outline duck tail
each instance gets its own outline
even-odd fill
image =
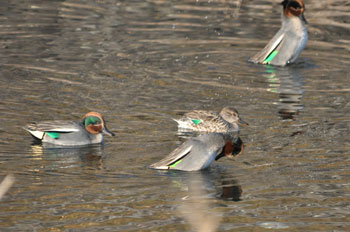
[[[37,139],[42,140],[44,136],[44,132],[42,131],[37,130],[35,125],[31,124],[29,124],[23,127],[22,128],[30,133],[33,137]]]

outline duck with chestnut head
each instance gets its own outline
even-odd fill
[[[283,7],[282,18],[282,25],[279,31],[275,35],[262,50],[248,60],[254,63],[269,64],[279,66],[284,66],[295,62],[301,52],[305,47],[308,39],[308,35],[306,26],[307,22],[304,16],[305,6],[303,0],[285,0],[280,3]]]
[[[243,152],[244,146],[240,138],[231,133],[207,133],[194,138],[191,138],[186,141],[161,160],[149,166],[151,169],[170,170],[191,171],[195,171],[202,170],[207,168],[211,165],[213,161],[218,160],[223,157],[227,157],[231,158],[239,155]]]
[[[67,121],[59,120],[36,122],[27,125],[23,128],[31,134],[35,139],[39,140],[44,143],[48,143],[61,146],[78,146],[83,145],[103,143],[104,138],[103,133],[114,137],[114,134],[107,129],[105,121],[100,113],[94,112],[88,112],[82,119],[82,121]]]

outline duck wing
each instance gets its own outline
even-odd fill
[[[43,138],[45,132],[56,132],[67,133],[76,132],[80,130],[81,129],[78,123],[72,121],[67,121],[57,120],[53,121],[45,121],[37,123],[33,122],[35,123],[28,124],[22,128],[29,132],[35,137],[39,139]]]
[[[248,62],[258,63],[267,64],[272,61],[274,57],[278,54],[278,50],[281,46],[285,33],[285,32],[281,30],[277,32],[277,33],[268,43],[264,48],[248,60],[250,61]]]
[[[220,115],[216,112],[210,111],[199,110],[195,110],[197,111],[192,111],[185,114],[184,116],[191,119],[206,120],[218,117]]]
[[[68,121],[56,120],[54,121],[45,121],[37,123],[32,123],[25,126],[28,130],[36,130],[46,132],[46,131],[59,132],[72,132],[79,131],[80,127],[79,127],[78,123],[72,121]]]
[[[193,145],[192,145],[190,140],[188,141],[187,141],[177,148],[171,152],[171,153],[161,160],[149,166],[150,168],[157,169],[169,169],[170,165],[174,164],[175,163],[180,160],[191,152]]]

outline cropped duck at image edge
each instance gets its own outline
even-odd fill
[[[282,25],[279,31],[275,35],[267,44],[264,48],[255,55],[248,60],[254,63],[269,64],[279,66],[284,66],[295,62],[301,52],[305,48],[308,38],[308,34],[306,26],[307,22],[304,16],[305,6],[303,0],[284,0],[281,4],[283,5],[282,20]]]

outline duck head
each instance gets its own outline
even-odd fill
[[[107,129],[106,124],[101,114],[96,112],[89,112],[82,118],[83,122],[82,122],[85,127],[85,128],[90,134],[94,134],[95,135],[101,133],[108,134],[106,135],[114,136],[115,134]]]
[[[232,124],[236,124],[238,123],[242,125],[250,125],[242,119],[241,119],[237,110],[233,107],[226,107],[222,109],[220,113],[221,117],[227,121],[228,122]]]
[[[234,149],[234,143],[231,141],[226,141],[226,143],[224,147],[219,151],[221,152],[218,152],[216,157],[215,158],[216,161],[223,157],[233,158],[234,157],[233,153]]]
[[[299,17],[304,23],[308,23],[307,22],[304,16],[305,6],[303,0],[283,0],[281,3],[282,6],[283,4],[284,15],[287,17]]]
[[[233,139],[230,134],[227,134],[225,145],[218,153],[215,159],[216,160],[218,160],[223,157],[233,158],[240,155],[244,152],[244,146],[243,141],[238,137],[233,143]]]

